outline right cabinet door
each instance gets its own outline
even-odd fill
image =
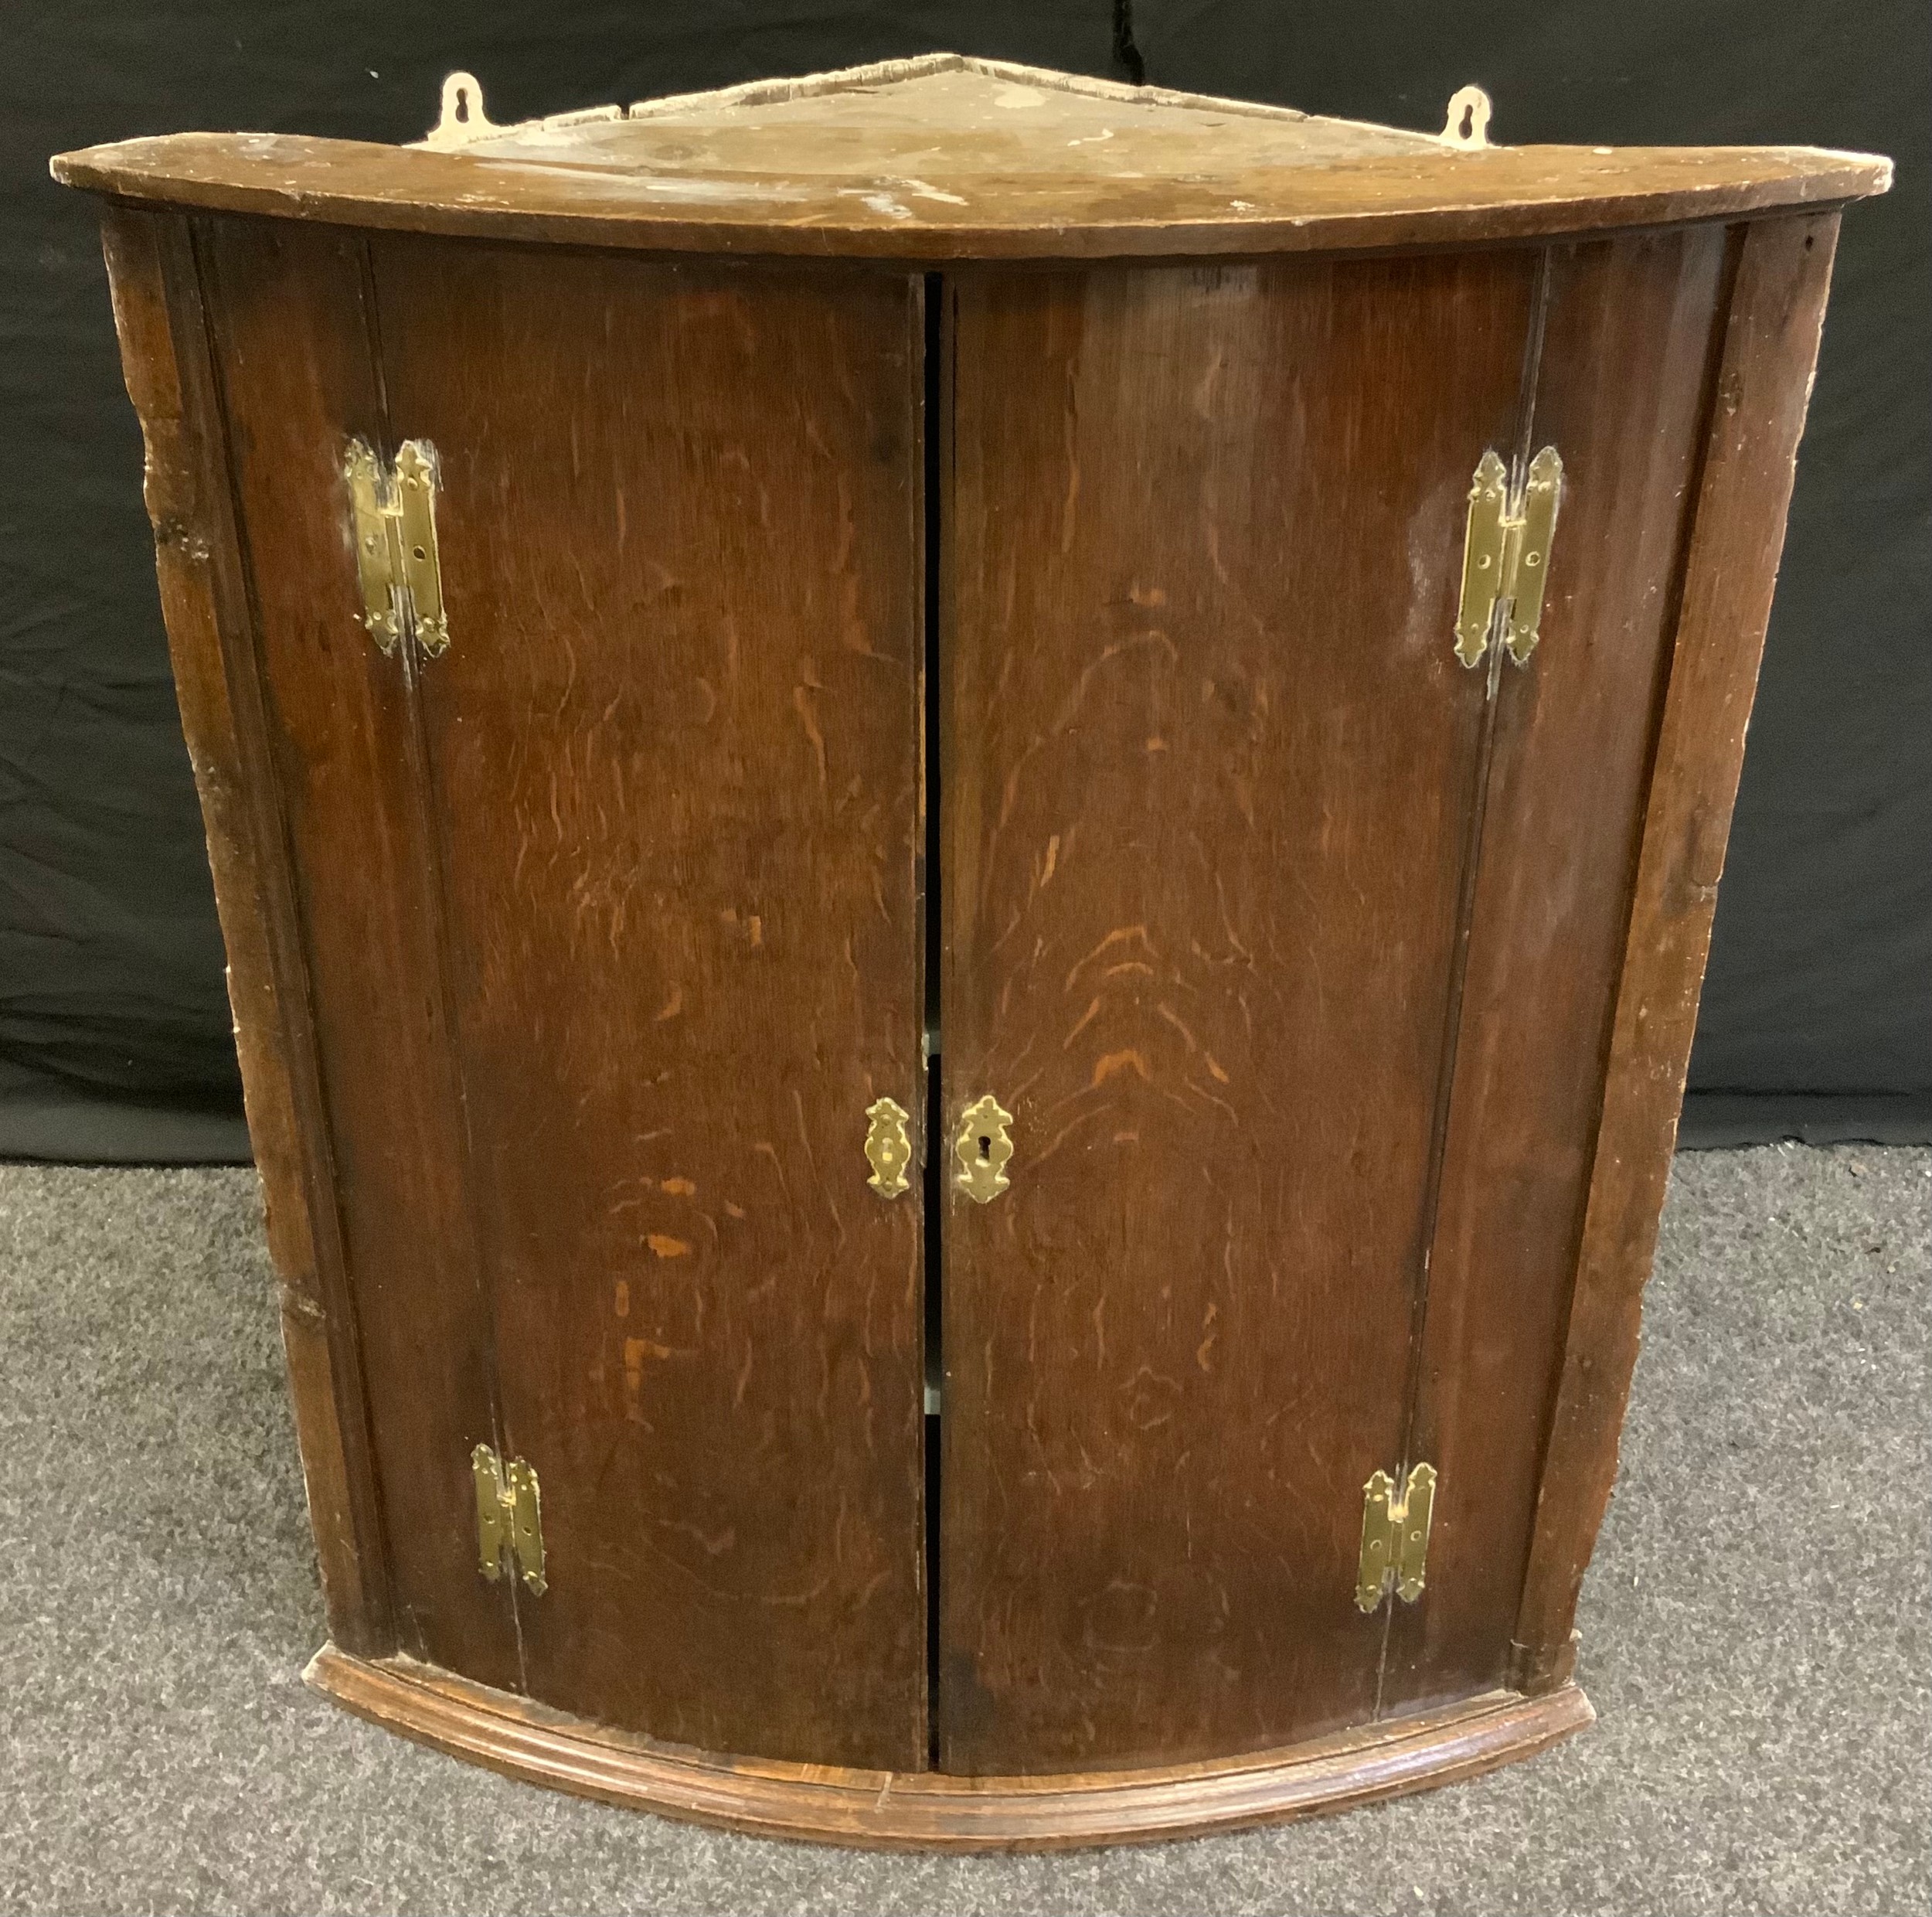
[[[1707,231],[1547,251],[970,276],[950,289],[948,508],[940,546],[944,1405],[937,1704],[941,1765],[969,1774],[1156,1764],[1282,1745],[1504,1680],[1591,1138],[1725,242]],[[1556,443],[1570,474],[1539,649],[1528,666],[1461,666],[1453,652],[1468,494],[1478,460]],[[1417,1604],[1356,1607],[1365,1482],[1426,1458],[1442,1473],[1426,1589]],[[981,1204],[956,1181],[953,1136],[987,1095],[1011,1115],[1008,1187]]]

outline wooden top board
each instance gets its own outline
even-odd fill
[[[1462,145],[1454,138],[946,54],[494,127],[469,76],[446,83],[444,121],[422,145],[407,147],[260,134],[185,134],[121,142],[57,156],[52,171],[63,182],[126,199],[376,227],[641,248],[928,260],[1253,254],[1502,239],[1743,215],[1781,207],[1833,203],[1886,190],[1891,164],[1872,156],[1801,148],[1631,148]]]

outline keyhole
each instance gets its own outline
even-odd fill
[[[978,1138],[978,1156],[982,1162],[990,1162],[991,1136],[982,1135]]]
[[[468,91],[467,88],[459,88],[457,94],[454,117],[460,123],[466,123],[470,118]]]
[[[1472,136],[1474,121],[1474,105],[1465,106],[1461,122],[1458,137],[1465,141]]]

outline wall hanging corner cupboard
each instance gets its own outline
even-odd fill
[[[1473,89],[1426,135],[947,56],[499,127],[462,75],[424,145],[185,134],[65,155],[58,176],[98,193],[185,725],[204,806],[332,1638],[310,1675],[343,1704],[444,1748],[569,1789],[766,1832],[872,1843],[1032,1846],[1206,1829],[1386,1795],[1527,1754],[1589,1720],[1573,1677],[1573,1611],[1607,1498],[1839,213],[1887,165],[1819,150],[1491,148]]]

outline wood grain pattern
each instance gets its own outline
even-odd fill
[[[943,55],[876,69],[580,114],[504,131],[460,152],[399,148],[286,135],[185,134],[87,149],[54,161],[57,179],[117,196],[363,226],[657,250],[872,256],[923,260],[1249,254],[1460,243],[1736,215],[1772,206],[1842,200],[1886,189],[1890,164],[1873,157],[1804,148],[1529,147],[1454,151],[1426,134]]]
[[[500,1439],[492,1374],[492,1345],[441,995],[432,843],[424,828],[409,679],[362,629],[341,464],[348,437],[390,441],[371,359],[362,242],[354,236],[281,223],[210,222],[200,237],[252,598],[271,764],[261,769],[284,813],[313,1012],[323,1108],[311,1122],[332,1154],[344,1252],[362,1342],[400,1644],[412,1653],[510,1689],[523,1681],[511,1597],[478,1577],[470,1448]]]
[[[1828,216],[1769,220],[1744,227],[1701,477],[1643,834],[1560,1385],[1543,1464],[1533,1541],[1516,1630],[1519,1682],[1534,1689],[1563,1682],[1573,1662],[1571,1631],[1577,1595],[1615,1476],[1618,1442],[1638,1342],[1641,1292],[1650,1269],[1692,1040],[1713,911],[1826,298],[1838,221]]]
[[[270,1257],[280,1281],[281,1319],[304,1477],[331,1636],[349,1650],[381,1655],[394,1648],[386,1561],[368,1447],[359,1342],[342,1269],[326,1141],[317,1134],[313,1043],[307,1016],[305,965],[295,928],[280,813],[267,763],[246,583],[230,492],[226,438],[211,367],[202,293],[185,220],[131,208],[104,210],[104,247],[127,383],[145,434],[146,502],[155,536],[158,574],[181,716],[206,830],[250,1129],[261,1182]]]
[[[316,1656],[306,1680],[359,1715],[452,1755],[582,1796],[758,1835],[875,1848],[978,1851],[1051,1851],[1086,1844],[1173,1838],[1328,1813],[1470,1777],[1539,1752],[1594,1721],[1590,1703],[1573,1684],[1534,1700],[1489,1692],[1445,1710],[1284,1751],[1223,1762],[1094,1774],[989,1779],[713,1759],[565,1719],[522,1701],[400,1659],[377,1663],[349,1657],[329,1646]]]
[[[1015,1114],[1012,1191],[983,1208],[954,1197],[947,1208],[940,1753],[947,1770],[1029,1772],[1264,1748],[1372,1715],[1383,1626],[1353,1602],[1364,1481],[1400,1461],[1412,1309],[1422,1268],[1437,1102],[1485,690],[1450,649],[1468,476],[1486,446],[1513,444],[1536,256],[1498,252],[1429,260],[964,278],[960,283],[944,752],[944,1073],[949,1114],[989,1090]]]
[[[395,431],[439,448],[438,526],[451,649],[420,668],[425,765],[479,1254],[493,1303],[505,1444],[539,1473],[550,1589],[519,1600],[525,1688],[576,1713],[706,1748],[907,1769],[925,1754],[920,1205],[869,1190],[865,1112],[882,1095],[920,1110],[919,282],[901,275],[676,266],[387,239],[372,248],[384,381]]]
[[[1440,1472],[1424,1600],[1392,1610],[1383,1708],[1464,1694],[1505,1680],[1595,1133],[1668,634],[1672,628],[1717,334],[1726,234],[1709,226],[1553,250],[1529,448],[1557,447],[1566,474],[1539,645],[1526,669],[1492,660],[1498,702],[1427,1305],[1406,1458],[1429,1459]]]

